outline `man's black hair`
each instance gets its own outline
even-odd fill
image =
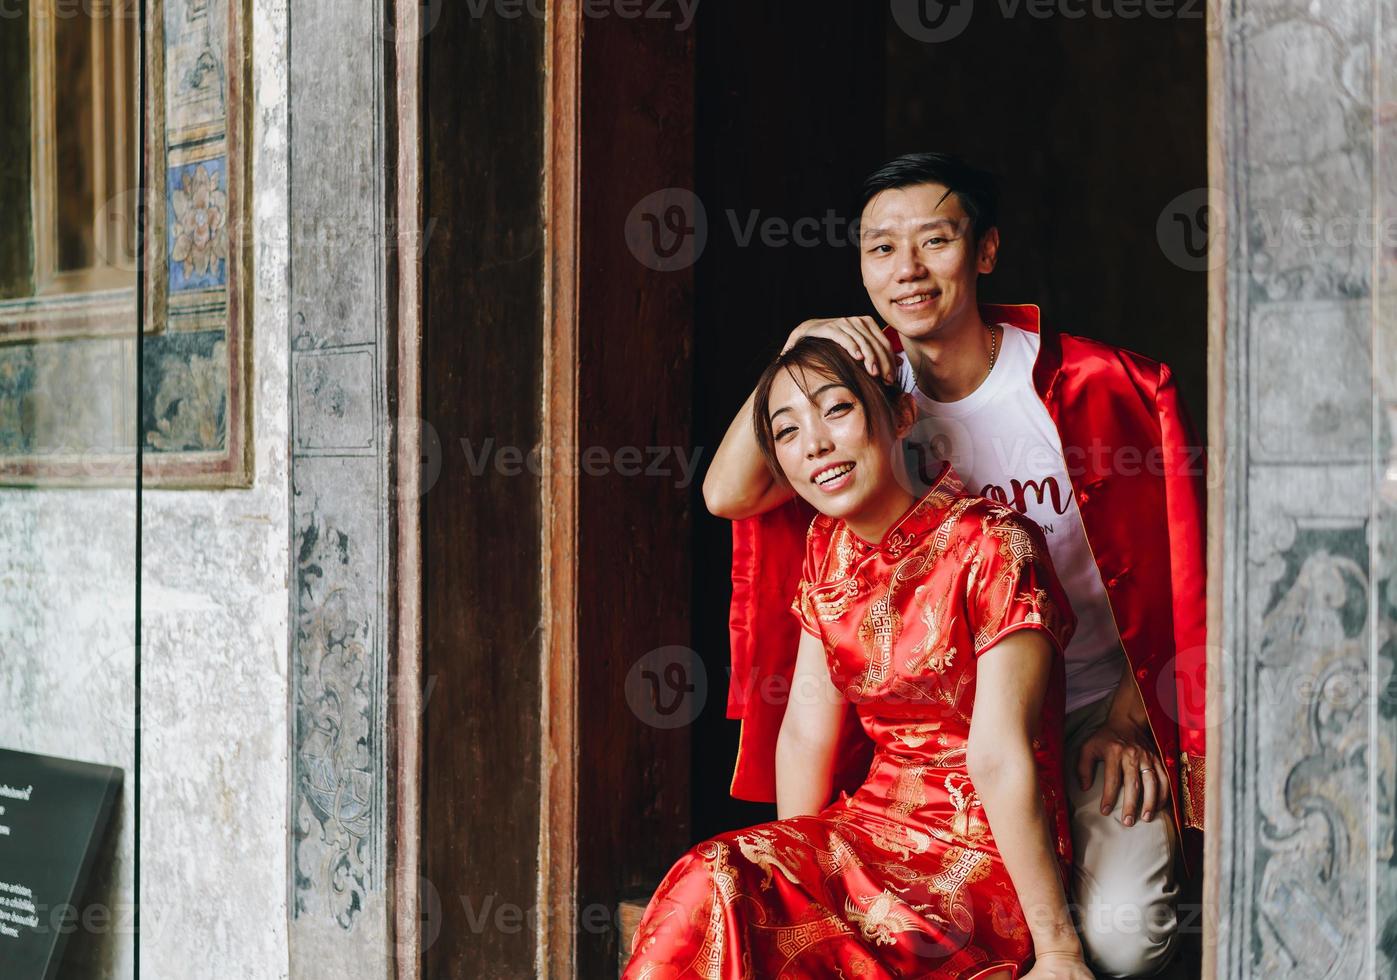
[[[902,155],[884,164],[865,179],[856,213],[861,215],[870,201],[882,191],[926,184],[940,184],[956,195],[971,222],[973,238],[977,243],[984,233],[996,226],[998,219],[998,183],[993,174],[970,165],[952,154],[926,152]]]

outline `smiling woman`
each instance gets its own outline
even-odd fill
[[[948,465],[920,499],[911,494],[900,442],[916,418],[910,397],[875,379],[835,340],[805,336],[766,368],[752,397],[755,437],[774,476],[819,511],[807,534],[804,566],[792,608],[803,630],[776,752],[778,820],[717,836],[692,848],[665,876],[638,929],[625,977],[916,976],[961,980],[1019,977],[1089,978],[1065,902],[1070,839],[1061,785],[1062,654],[1075,622],[1037,527],[1008,508],[968,494]],[[862,786],[831,801],[843,722],[851,704],[876,749]]]
[[[808,336],[780,355],[776,369],[764,373],[754,393],[753,423],[758,444],[774,477],[825,514],[846,518],[854,529],[870,537],[913,503],[903,454],[889,449],[916,421],[912,399],[891,385],[875,380],[834,341]]]
[[[902,401],[902,393],[895,384],[880,383],[846,357],[838,356],[841,349],[834,341],[813,337],[784,351],[779,362],[804,398],[773,402],[772,393],[780,373],[765,374],[756,389],[753,423],[757,443],[776,478],[789,486],[788,475],[777,456],[777,446],[789,444],[791,435],[798,430],[796,420],[807,411],[800,401],[815,405],[826,395],[838,399],[830,411],[844,417],[854,407],[848,400],[853,398],[861,410],[857,415],[869,437],[873,435],[875,426],[888,410],[896,414]],[[822,382],[811,391],[811,381]],[[776,425],[776,419],[783,416],[782,424]]]

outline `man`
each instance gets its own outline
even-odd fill
[[[890,162],[865,181],[858,238],[863,283],[887,331],[869,316],[810,320],[795,328],[785,345],[811,334],[836,339],[868,368],[912,392],[923,417],[908,441],[915,472],[936,473],[935,461],[947,457],[970,489],[1013,506],[1040,524],[1080,625],[1067,650],[1066,760],[1075,856],[1073,894],[1088,958],[1100,972],[1115,976],[1148,976],[1165,967],[1175,951],[1179,826],[1202,831],[1205,731],[1203,712],[1205,583],[1201,454],[1167,366],[1109,345],[1042,329],[1036,308],[979,306],[977,278],[994,270],[999,244],[994,179],[946,154],[913,154]],[[728,714],[744,721],[732,794],[754,800],[773,800],[772,753],[796,646],[795,623],[786,611],[798,577],[808,510],[772,479],[754,440],[750,397],[729,428],[704,481],[705,502],[714,514],[734,519],[733,667]],[[841,774],[851,784],[860,780],[868,763],[860,731],[848,726]],[[1191,832],[1182,861],[1189,874],[1201,873],[1199,841]]]

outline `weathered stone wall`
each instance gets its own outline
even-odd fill
[[[141,976],[179,979],[287,976],[289,546],[287,256],[287,199],[286,0],[251,2],[253,41],[253,212],[255,220],[252,382],[255,482],[249,491],[145,491],[141,510],[142,730],[141,759]],[[133,975],[135,940],[129,929],[134,863],[134,669],[136,617],[136,495],[129,489],[0,490],[0,746],[121,766],[127,774],[120,809],[95,898],[114,908],[112,928],[76,938],[76,975],[95,980],[129,980]]]
[[[143,498],[142,573],[143,698],[141,871],[143,928],[141,976],[190,978],[283,977],[287,974],[288,756],[288,637],[290,520],[288,442],[288,148],[286,0],[253,0],[252,7],[252,187],[253,243],[252,402],[255,451],[253,487],[244,491],[146,491]],[[160,922],[160,933],[146,931],[147,919]]]
[[[386,976],[392,965],[388,957],[386,736],[388,707],[389,520],[387,378],[391,363],[387,318],[388,207],[387,162],[396,152],[385,136],[385,3],[374,0],[299,0],[291,6],[289,79],[291,219],[289,322],[291,354],[290,460],[292,540],[291,648],[290,957],[292,977]]]
[[[134,745],[132,713],[136,610],[136,506],[134,486],[128,489],[39,491],[0,489],[0,747],[121,767],[126,774],[110,842],[103,852],[93,899],[112,908],[120,932],[91,937],[75,952],[98,979],[132,976]]]
[[[1316,4],[1287,0],[1233,0],[1222,5],[1222,131],[1229,244],[1215,256],[1227,260],[1223,396],[1226,432],[1221,747],[1211,757],[1219,772],[1221,921],[1218,931],[1218,977],[1337,978],[1390,975],[1394,962],[1393,822],[1394,725],[1397,715],[1391,684],[1397,616],[1392,594],[1396,470],[1387,473],[1394,399],[1393,239],[1394,11],[1392,0]]]

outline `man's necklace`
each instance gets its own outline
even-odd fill
[[[989,358],[989,364],[986,376],[986,380],[992,372],[997,359],[1000,335],[991,324],[986,326],[991,335],[991,348]],[[916,382],[920,390],[927,391],[929,387],[924,385],[920,377],[918,375]],[[914,377],[917,373],[914,368]]]

